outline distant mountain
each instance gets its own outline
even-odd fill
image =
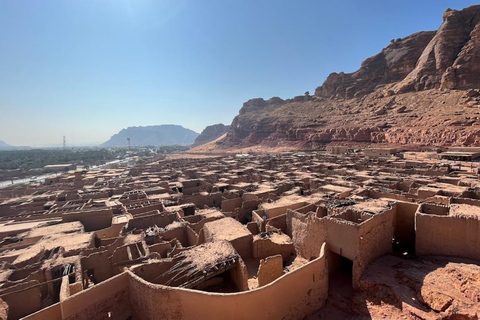
[[[1,140],[0,141],[0,149],[1,151],[10,150],[18,150],[31,149],[31,147],[23,146],[16,146],[10,145],[5,142]]]
[[[211,125],[206,127],[196,139],[194,143],[194,147],[195,146],[201,145],[214,140],[218,138],[229,130],[229,126],[220,123],[220,124]]]
[[[199,134],[189,129],[187,129],[179,125],[156,125],[158,126],[130,127],[122,130],[113,136],[107,141],[100,146],[107,147],[115,147],[128,146],[127,138],[130,138],[131,146],[146,146],[151,145],[155,146],[162,145],[189,145],[193,143]]]

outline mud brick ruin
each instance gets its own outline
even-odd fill
[[[0,189],[1,240],[0,247],[0,298],[3,317],[10,319],[219,319],[301,319],[313,314],[321,318],[321,310],[346,309],[341,290],[360,293],[366,300],[364,307],[354,303],[351,311],[372,316],[380,304],[371,303],[382,292],[383,303],[430,320],[454,308],[467,314],[479,311],[479,300],[462,298],[448,299],[440,289],[426,292],[425,284],[437,269],[457,263],[457,272],[470,260],[480,261],[480,183],[477,169],[470,164],[459,166],[453,162],[424,155],[419,157],[392,151],[340,154],[334,149],[325,152],[286,153],[262,155],[229,155],[206,158],[159,160],[129,168],[68,172],[45,184]],[[422,297],[415,296],[414,290],[420,290]]]

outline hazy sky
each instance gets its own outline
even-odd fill
[[[63,134],[70,145],[103,142],[121,129],[130,126],[166,124],[179,124],[199,132],[207,125],[221,122],[229,125],[244,102],[250,98],[279,96],[286,99],[315,89],[332,72],[355,71],[364,59],[377,53],[394,38],[403,37],[420,30],[436,30],[442,21],[442,14],[448,7],[458,9],[474,4],[474,1],[448,0],[366,0],[314,0],[310,1],[244,0],[114,0],[107,1],[71,0],[46,1],[41,0],[0,0],[0,139],[14,145],[36,145],[61,144]]]

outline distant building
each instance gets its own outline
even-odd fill
[[[76,169],[76,165],[72,164],[54,164],[52,165],[46,165],[44,168],[45,171],[50,172],[60,172],[64,171],[75,170]]]
[[[466,152],[454,151],[449,151],[439,154],[439,158],[443,160],[465,161],[472,161],[480,157],[480,152],[472,152],[464,151]]]
[[[352,148],[347,146],[332,146],[330,145],[326,147],[326,149],[327,153],[334,154],[343,154],[348,153],[352,151]]]
[[[393,148],[371,148],[363,150],[365,156],[370,157],[389,157],[396,154],[398,152],[397,149]]]

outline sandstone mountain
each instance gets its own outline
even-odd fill
[[[364,61],[358,71],[351,73],[332,73],[323,84],[316,89],[314,96],[306,95],[284,100],[277,97],[266,100],[260,98],[247,101],[234,119],[225,138],[216,141],[217,148],[237,148],[257,146],[273,147],[287,145],[293,148],[309,148],[331,143],[340,144],[364,144],[379,143],[391,145],[411,144],[425,146],[464,145],[480,145],[480,56],[480,6],[476,5],[459,11],[449,9],[444,13],[443,22],[437,31],[416,33],[401,39],[394,40],[378,54]]]
[[[212,141],[218,138],[229,130],[229,126],[220,123],[218,124],[211,125],[206,127],[195,140],[194,144],[192,145],[196,146]]]
[[[147,146],[170,145],[189,145],[193,143],[199,134],[189,129],[187,129],[179,125],[159,125],[157,126],[131,127],[124,129],[112,136],[109,140],[101,145],[105,147],[115,147],[128,146],[127,138],[130,138],[131,146]]]

